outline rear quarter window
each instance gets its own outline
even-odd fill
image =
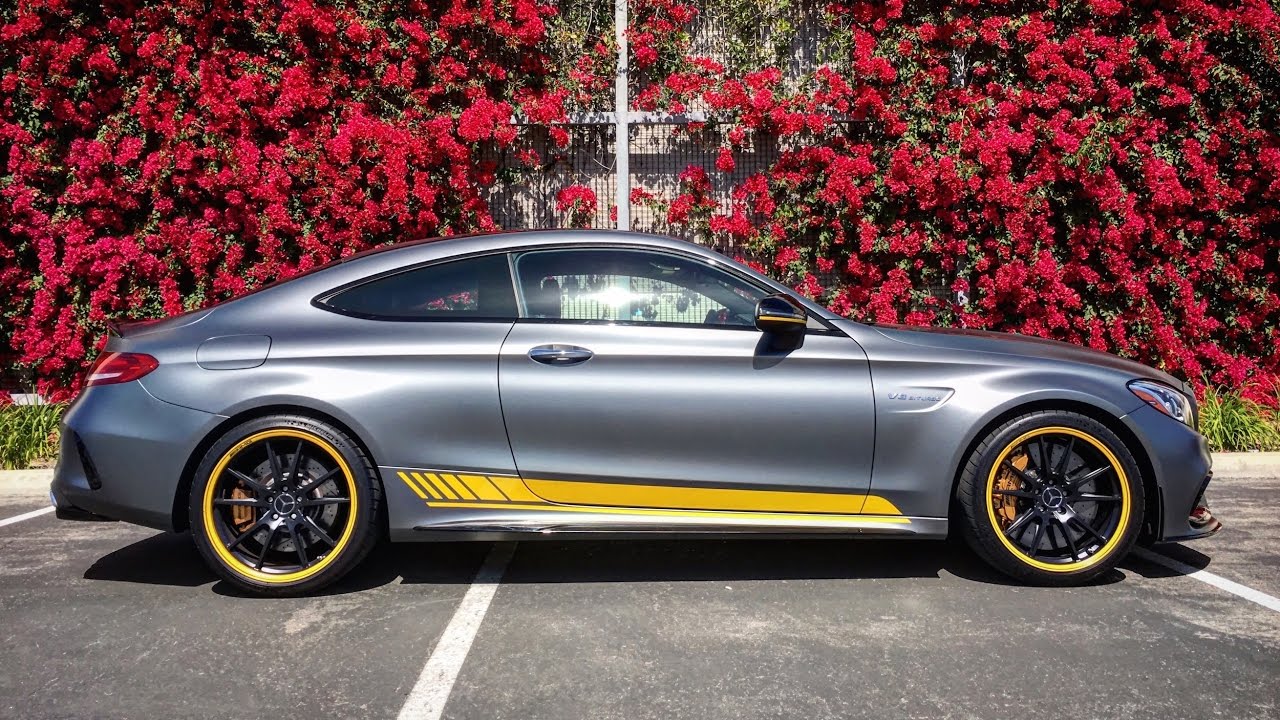
[[[516,302],[506,254],[496,254],[443,262],[401,271],[371,279],[340,290],[320,300],[320,306],[343,314],[370,319],[393,320],[514,320],[517,316]]]

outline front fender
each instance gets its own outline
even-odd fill
[[[1212,475],[1212,459],[1207,439],[1196,431],[1144,404],[1120,419],[1141,444],[1150,462],[1158,494],[1154,507],[1159,510],[1157,518],[1150,518],[1152,539],[1160,541],[1174,541],[1192,539],[1205,534],[1189,526],[1189,517],[1198,499],[1209,483]]]
[[[876,405],[875,453],[871,492],[892,501],[905,514],[915,516],[948,517],[956,475],[974,445],[1002,419],[1015,416],[1020,410],[1051,407],[1084,407],[1118,420],[1144,404],[1124,387],[1124,378],[1075,372],[1069,367],[1060,372],[1046,366],[1034,369],[1011,367],[991,360],[952,357],[928,363],[915,358],[871,364]],[[929,403],[929,397],[947,396],[943,402]]]

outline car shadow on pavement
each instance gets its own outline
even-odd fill
[[[503,579],[504,583],[570,583],[660,581],[671,582],[848,579],[939,579],[948,575],[984,584],[1015,585],[1019,583],[991,569],[959,541],[918,541],[810,538],[796,539],[545,541],[522,543]],[[1124,578],[1117,572],[1093,583],[1104,584]],[[407,572],[403,582],[417,582]]]
[[[1157,545],[1147,549],[1152,553],[1165,556],[1197,570],[1207,569],[1212,561],[1210,557],[1188,546],[1177,543],[1170,543]],[[1186,573],[1146,559],[1135,553],[1127,558],[1121,563],[1121,567],[1149,579],[1159,579],[1184,576]]]
[[[960,541],[891,541],[860,539],[594,540],[541,540],[521,542],[503,578],[503,583],[566,583],[748,581],[827,579],[941,579],[947,575],[982,584],[1015,585],[1019,584],[988,567]],[[469,584],[492,545],[487,542],[440,542],[392,544],[383,542],[351,574],[320,592],[323,596],[365,591],[395,584]],[[213,583],[212,591],[227,596],[248,596],[233,585],[218,579],[205,565],[187,534],[161,533],[111,552],[98,560],[83,574],[86,579],[193,587]],[[1090,584],[1103,585],[1123,580],[1124,574],[1114,570]]]
[[[191,587],[196,587],[213,582],[217,578],[207,567],[187,534],[167,533],[163,532],[108,553],[93,563],[83,575],[84,579]]]
[[[211,584],[215,594],[238,597],[255,597],[218,577],[201,558],[188,533],[161,532],[148,538],[120,548],[96,560],[83,574],[84,579],[132,583],[193,587]],[[400,577],[403,568],[415,565],[413,582],[444,584],[469,584],[488,551],[489,543],[457,543],[393,545],[382,541],[366,560],[344,578],[317,594],[330,595],[362,591],[391,584]],[[448,552],[430,552],[443,546]]]

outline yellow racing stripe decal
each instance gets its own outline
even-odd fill
[[[882,497],[849,493],[668,486],[535,479],[523,480],[518,477],[442,472],[398,472],[398,476],[421,498],[433,507],[467,507],[489,509],[532,509],[577,512],[677,515],[686,511],[696,516],[716,513],[718,517],[740,516],[758,519],[761,514],[785,515],[794,519],[867,518],[900,518],[902,522],[908,522],[892,502]]]
[[[863,515],[851,514],[832,514],[749,512],[724,512],[701,510],[680,510],[645,508],[595,507],[545,504],[459,502],[427,502],[430,508],[465,508],[544,511],[667,517],[703,518],[718,520],[777,520],[785,522],[841,522],[853,524],[864,523],[899,524],[910,524],[910,519],[902,516]]]
[[[490,476],[490,478],[502,493],[510,500],[514,502],[532,502],[537,503],[542,502],[541,499],[532,494],[520,479],[516,477]]]
[[[411,475],[414,481],[434,499],[442,499],[442,497],[426,479],[419,473],[414,472]]]
[[[875,515],[901,515],[900,510],[888,500],[877,496],[867,495],[864,503],[860,511],[861,513]]]
[[[475,475],[459,474],[458,477],[466,486],[479,500],[486,501],[495,501],[502,502],[507,499],[485,476]]]
[[[527,479],[525,483],[534,494],[549,502],[560,504],[644,508],[777,512],[801,512],[827,514],[858,514],[863,512],[865,496],[861,494],[685,487]],[[883,506],[875,514],[898,514],[891,504],[881,501],[893,511],[888,513]]]
[[[439,473],[439,476],[445,480],[457,495],[463,499],[470,500],[475,500],[476,498],[456,476],[448,473]]]
[[[416,494],[423,500],[427,500],[427,495],[417,486],[414,483],[405,472],[401,471],[397,473],[401,480]]]
[[[427,478],[445,498],[452,500],[458,499],[458,497],[449,487],[447,483],[442,480],[434,473],[426,473]]]

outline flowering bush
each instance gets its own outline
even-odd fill
[[[689,222],[714,244],[732,243],[773,273],[842,314],[871,321],[961,325],[1056,338],[1134,357],[1199,383],[1223,384],[1270,403],[1280,371],[1280,58],[1280,20],[1268,2],[999,2],[906,3],[832,2],[824,7],[830,61],[797,80],[768,65],[744,72],[689,53],[688,33],[664,23],[654,38],[668,38],[667,46],[646,50],[666,64],[669,76],[649,77],[637,104],[645,109],[708,106],[721,147],[711,171],[735,172],[734,149],[762,137],[777,137],[784,148],[768,169],[734,185],[731,206],[706,220],[692,213],[688,188],[670,199],[669,223]],[[661,9],[671,3],[648,0],[644,5]]]
[[[1190,379],[1238,388],[1267,403],[1280,369],[1280,20],[1266,0],[1227,3],[1187,0],[908,3],[836,0],[821,6],[822,62],[806,73],[784,72],[775,50],[757,66],[693,51],[706,2],[632,0],[629,34],[635,108],[678,111],[705,106],[714,121],[688,130],[714,148],[708,166],[687,168],[671,198],[636,187],[631,201],[656,208],[669,227],[736,248],[758,266],[855,319],[1000,329],[1062,339],[1138,358]],[[0,13],[0,285],[0,333],[46,394],[72,393],[108,318],[161,315],[197,307],[377,243],[497,226],[484,198],[509,172],[492,159],[506,153],[533,172],[541,163],[510,119],[520,115],[564,148],[566,109],[598,106],[612,88],[612,28],[596,26],[613,4],[596,0],[384,4],[319,0],[222,4],[118,0],[91,7],[58,0],[27,0]],[[571,184],[555,196],[565,224],[589,223],[598,201],[588,188]],[[769,139],[782,149],[769,167],[737,180],[743,152]],[[712,0],[749,30],[760,0]],[[727,208],[712,188],[734,176]]]
[[[0,184],[2,336],[10,339],[19,363],[34,369],[40,391],[55,396],[74,390],[107,320],[119,315],[156,316],[188,310],[381,242],[495,227],[483,194],[495,181],[496,164],[480,160],[482,148],[511,146],[518,135],[510,117],[517,109],[545,123],[564,119],[564,93],[550,82],[557,75],[542,49],[555,5],[535,1],[411,3],[393,13],[386,4],[294,0],[224,4],[197,2],[108,2],[103,8],[58,0],[33,0],[0,15],[0,158],[4,163]]]

